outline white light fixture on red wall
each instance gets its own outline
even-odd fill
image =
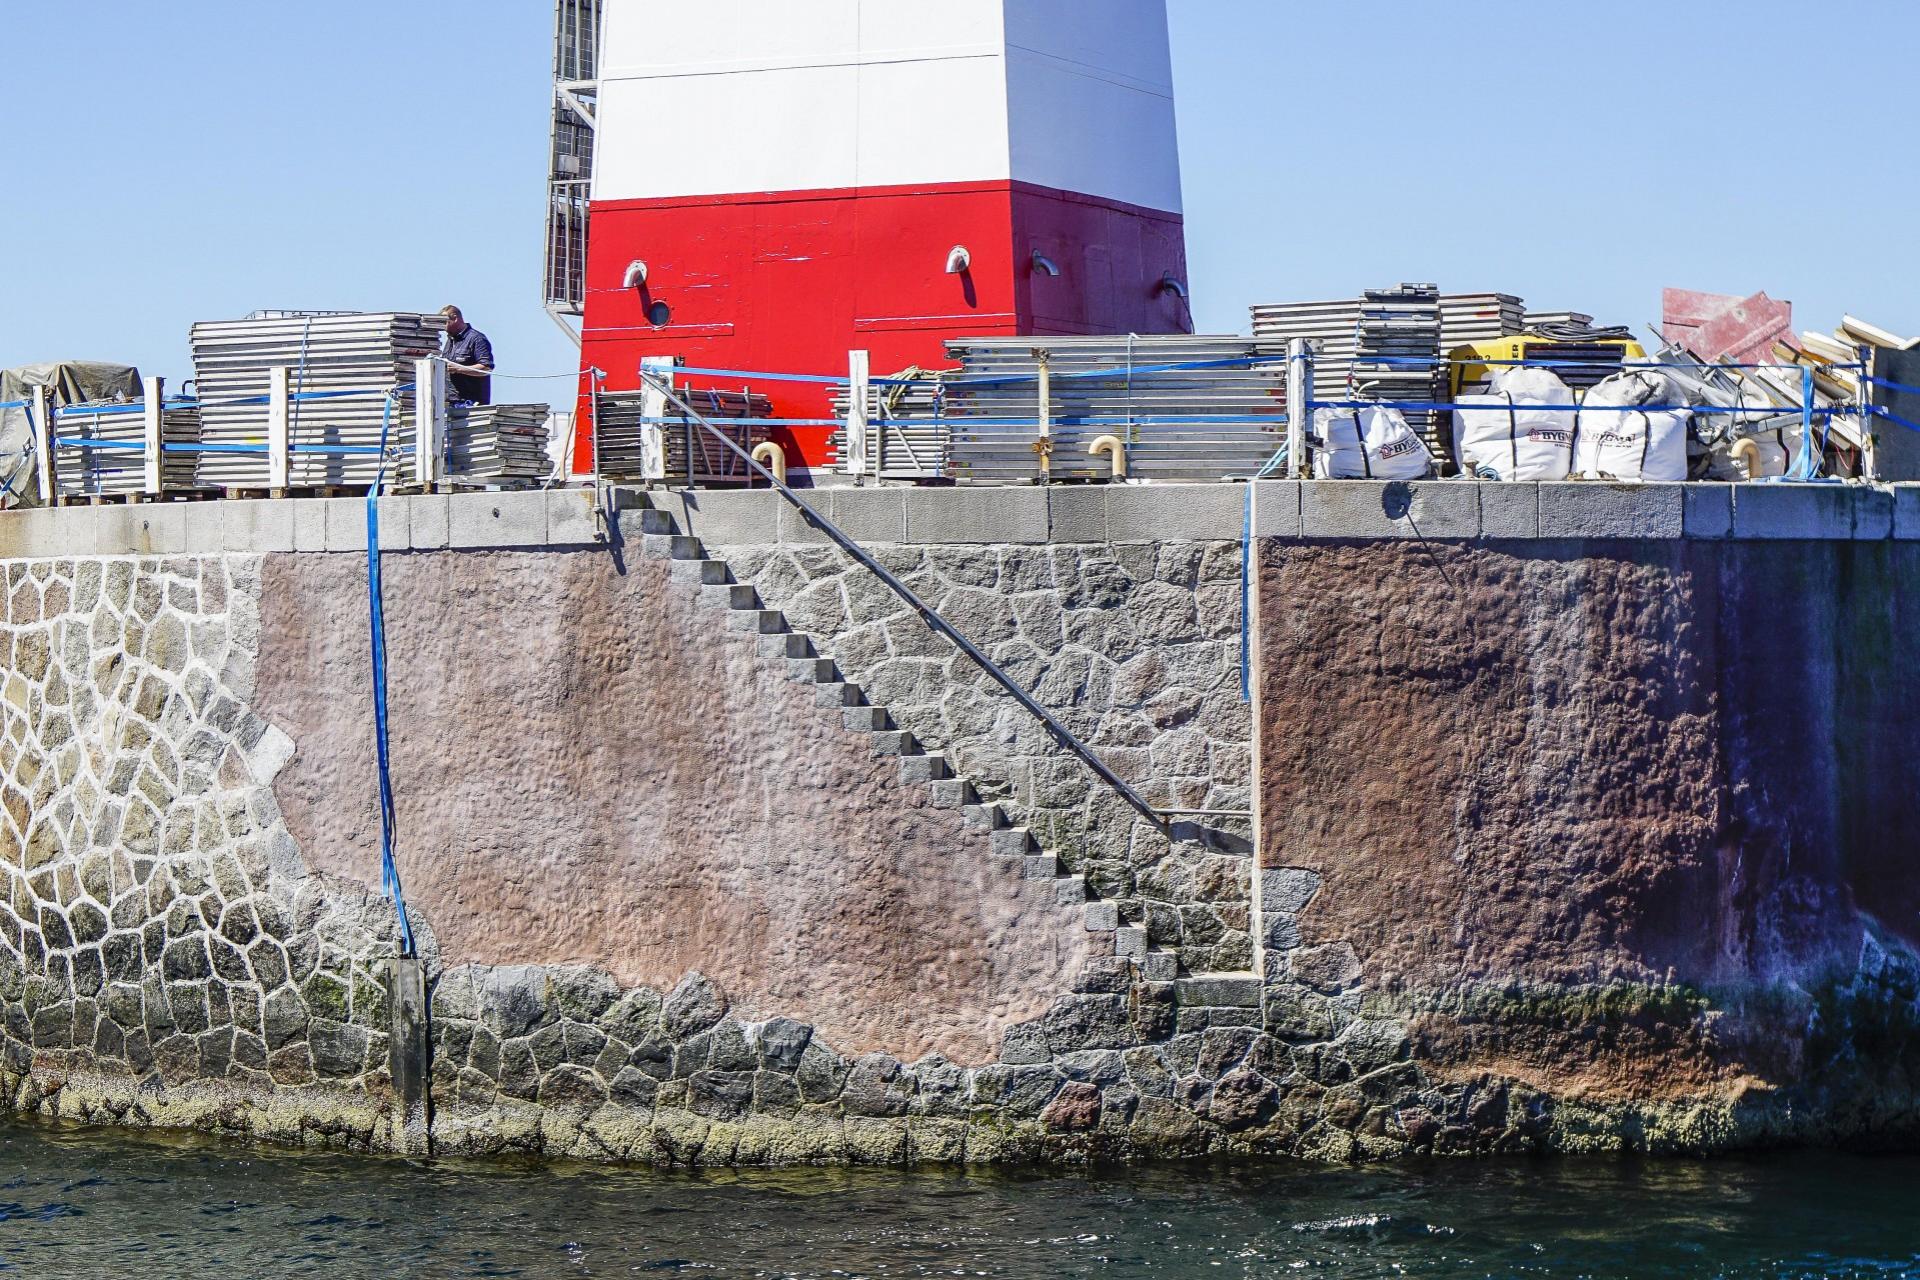
[[[971,259],[969,250],[964,246],[957,245],[951,249],[946,261],[945,273],[952,275],[964,274],[970,269]]]
[[[647,264],[643,261],[637,260],[630,263],[625,273],[624,280],[624,287],[628,289],[635,289],[643,286],[647,283],[649,271]]]

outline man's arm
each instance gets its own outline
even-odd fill
[[[473,362],[466,364],[448,362],[449,369],[463,374],[477,376],[493,374],[494,358],[489,338],[478,336],[473,346]]]

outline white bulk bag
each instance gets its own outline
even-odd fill
[[[1318,478],[1400,480],[1419,480],[1432,472],[1432,454],[1397,409],[1370,406],[1357,409],[1319,409],[1313,414],[1314,473]]]
[[[1517,367],[1502,370],[1493,376],[1491,394],[1459,395],[1455,412],[1456,443],[1463,470],[1471,476],[1504,480],[1538,481],[1566,479],[1571,469],[1575,419],[1574,394],[1551,370]]]
[[[1679,403],[1681,393],[1664,375],[1654,370],[1628,370],[1603,380],[1586,392],[1578,417],[1572,471],[1581,477],[1676,482],[1688,479],[1687,437],[1690,415],[1687,411],[1658,408]]]

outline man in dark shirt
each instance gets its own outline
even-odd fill
[[[458,307],[450,305],[440,311],[447,321],[447,343],[443,353],[448,366],[450,387],[453,398],[483,405],[490,403],[491,374],[494,368],[494,357],[489,339],[481,332],[467,323]]]

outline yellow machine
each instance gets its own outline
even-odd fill
[[[1644,349],[1636,342],[1620,338],[1585,342],[1558,342],[1538,337],[1517,335],[1463,345],[1449,351],[1450,399],[1460,395],[1487,392],[1492,372],[1512,361],[1537,360],[1554,362],[1553,372],[1575,390],[1585,390],[1618,371],[1625,361],[1644,358]]]

